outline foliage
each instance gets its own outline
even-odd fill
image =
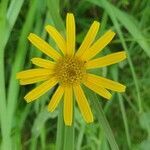
[[[31,1],[27,0],[1,0],[0,3],[0,86],[0,121],[1,133],[0,140],[2,148],[9,150],[12,146],[14,150],[29,149],[29,150],[64,149],[58,145],[63,143],[55,141],[65,140],[64,145],[70,138],[70,133],[66,133],[66,137],[59,140],[56,131],[58,130],[57,121],[58,110],[52,114],[47,113],[46,106],[53,92],[53,90],[35,102],[30,104],[26,104],[22,97],[34,86],[28,86],[20,87],[15,77],[16,73],[24,68],[31,68],[30,58],[34,56],[41,56],[43,55],[28,43],[27,36],[31,31],[48,40],[44,26],[48,24],[54,25],[60,32],[64,33],[64,25],[65,17],[67,12],[73,12],[76,18],[77,34],[77,46],[79,46],[91,23],[95,20],[99,21],[101,24],[99,35],[105,32],[107,29],[112,28],[117,34],[115,38],[108,47],[105,48],[104,54],[124,49],[128,55],[128,59],[120,64],[98,70],[92,70],[95,72],[111,79],[122,81],[123,84],[127,85],[127,89],[125,93],[121,94],[114,93],[111,101],[106,101],[96,95],[94,96],[90,95],[89,100],[92,106],[94,113],[97,108],[93,102],[99,101],[103,109],[104,115],[108,120],[108,124],[102,123],[103,119],[99,118],[95,112],[95,120],[93,124],[86,124],[80,115],[79,110],[75,108],[75,132],[74,147],[78,150],[109,150],[110,148],[107,139],[111,134],[111,130],[107,130],[104,126],[110,125],[116,142],[121,150],[150,150],[150,104],[149,100],[150,96],[149,92],[150,88],[150,63],[149,59],[150,55],[150,47],[149,43],[150,39],[150,10],[150,0],[136,0],[132,1],[126,0],[113,0],[109,1],[103,0],[61,0],[42,0],[44,1],[34,0]],[[55,43],[49,38],[49,43],[55,47]],[[91,93],[87,89],[87,93]]]

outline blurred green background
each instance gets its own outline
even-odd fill
[[[116,65],[101,69],[100,73],[110,79],[117,80],[127,86],[126,92],[122,94],[113,93],[113,97],[111,101],[106,101],[100,97],[98,97],[114,136],[118,145],[121,150],[150,150],[150,61],[150,1],[148,0],[99,0],[12,0],[0,0],[0,124],[1,129],[0,134],[0,143],[6,145],[12,144],[11,148],[14,150],[52,150],[57,147],[56,142],[57,120],[58,111],[51,113],[47,112],[46,106],[53,92],[53,90],[33,103],[27,104],[23,98],[26,93],[36,85],[20,86],[15,77],[17,71],[33,67],[29,59],[36,56],[42,57],[42,54],[28,42],[27,37],[30,32],[33,32],[45,39],[48,39],[51,45],[56,46],[54,42],[47,35],[44,26],[50,24],[56,27],[60,32],[64,32],[66,12],[70,12],[74,13],[76,19],[77,35],[77,47],[80,45],[87,31],[94,20],[100,21],[101,25],[98,37],[111,28],[117,33],[112,42],[107,46],[103,52],[105,54],[121,50],[125,50],[128,55],[128,59]],[[83,120],[77,108],[75,111],[75,133],[74,146],[76,150],[111,150],[103,129],[95,116],[95,120],[93,124],[86,124]],[[11,147],[5,148],[1,147],[1,149],[9,150]],[[95,99],[91,97],[90,101]],[[92,107],[93,111],[96,108]]]

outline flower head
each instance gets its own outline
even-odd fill
[[[69,13],[68,12],[66,20],[66,39],[52,26],[48,25],[45,29],[54,40],[59,48],[60,52],[57,51],[53,48],[46,42],[42,39],[36,35],[32,33],[28,36],[29,41],[37,48],[45,54],[53,59],[53,61],[48,60],[40,58],[33,58],[31,62],[40,68],[35,69],[31,69],[17,73],[17,79],[19,79],[21,85],[31,84],[43,81],[44,82],[31,91],[24,97],[27,102],[30,102],[35,100],[47,92],[56,85],[58,86],[50,101],[48,105],[48,109],[50,112],[54,111],[57,106],[62,98],[63,96],[64,110],[64,121],[66,125],[72,125],[73,103],[73,94],[74,94],[78,105],[83,117],[87,123],[93,122],[93,115],[90,107],[86,97],[82,88],[82,84],[103,97],[107,99],[111,99],[111,94],[108,90],[120,92],[125,92],[125,86],[121,84],[111,80],[89,73],[88,74],[88,70],[95,68],[99,68],[114,64],[120,62],[126,58],[126,53],[122,51],[111,54],[98,58],[94,58],[113,38],[115,34],[113,31],[109,30],[104,35],[94,42],[93,43],[100,25],[98,21],[94,21],[84,39],[82,43],[77,51],[75,51],[75,22],[73,14]]]

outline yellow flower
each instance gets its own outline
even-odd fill
[[[66,39],[53,27],[49,25],[45,28],[46,30],[56,43],[60,51],[58,52],[42,39],[36,35],[32,33],[28,36],[29,41],[37,48],[41,51],[48,56],[54,60],[52,61],[40,58],[34,58],[31,60],[33,64],[41,68],[31,69],[17,73],[17,79],[19,79],[21,85],[33,84],[41,81],[45,81],[37,87],[31,91],[24,97],[27,102],[30,102],[35,100],[48,91],[56,85],[59,85],[52,97],[48,105],[48,109],[50,112],[54,111],[63,96],[64,96],[64,107],[63,111],[64,115],[64,120],[65,124],[70,126],[72,124],[73,104],[73,94],[74,94],[78,105],[84,119],[88,123],[93,122],[93,115],[90,108],[89,104],[83,90],[81,86],[82,84],[103,97],[107,99],[111,99],[111,94],[108,90],[120,92],[125,92],[125,86],[121,84],[105,78],[89,73],[88,74],[88,70],[96,68],[100,68],[120,62],[126,58],[126,53],[122,51],[123,52],[118,52],[99,58],[94,58],[113,38],[115,34],[113,31],[109,30],[101,37],[93,43],[100,25],[98,21],[94,21],[89,30],[77,52],[75,52],[75,42],[76,38],[75,33],[75,22],[73,14],[68,13],[66,19]]]

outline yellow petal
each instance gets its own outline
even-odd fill
[[[124,92],[126,87],[123,85],[119,83],[105,78],[92,74],[88,74],[88,76],[87,76],[89,81],[97,85],[99,85],[107,89],[114,90],[112,91]]]
[[[28,37],[29,41],[36,47],[44,53],[55,60],[58,60],[61,56],[57,51],[52,48],[49,44],[42,39],[36,35],[32,33],[30,33],[30,35]]]
[[[81,87],[80,85],[72,87],[74,88],[74,93],[79,107],[81,112],[84,119],[87,123],[93,122],[93,115],[90,108],[89,104]]]
[[[49,75],[47,76],[42,76],[30,78],[25,79],[21,79],[20,82],[21,85],[26,85],[35,83],[47,80],[51,77]]]
[[[52,69],[50,70],[54,69],[55,65],[55,63],[51,61],[40,58],[32,58],[31,60],[33,64],[35,64],[37,66],[49,69]]]
[[[18,74],[17,72],[16,78],[19,79],[25,79],[34,77],[43,76],[49,75],[53,73],[51,70],[47,69],[30,69],[28,70],[19,72]]]
[[[110,99],[112,95],[111,95],[109,91],[108,91],[104,88],[100,86],[98,86],[98,85],[91,82],[87,79],[83,84],[88,87],[88,88],[92,90],[101,96],[107,99]]]
[[[81,57],[82,59],[89,60],[95,56],[112,40],[115,34],[113,31],[110,30],[108,31],[94,43],[90,48],[85,51],[85,52]]]
[[[66,52],[66,42],[62,36],[56,29],[56,28],[53,27],[49,25],[48,24],[45,28],[46,30],[49,34],[54,40],[59,48],[62,52],[64,55]]]
[[[98,31],[100,25],[99,22],[95,21],[94,21],[89,30],[87,34],[84,39],[84,40],[78,50],[76,54],[77,57],[80,57],[83,53],[85,51],[88,49],[94,40]]]
[[[61,86],[59,86],[52,97],[49,104],[48,105],[48,111],[52,112],[52,111],[56,110],[55,109],[58,105],[64,93],[64,88]]]
[[[43,83],[28,93],[24,98],[27,102],[30,102],[37,99],[38,98],[48,91],[59,82],[54,78],[52,78],[48,80]]]
[[[87,62],[86,67],[87,69],[98,68],[103,67],[117,63],[123,60],[127,57],[125,52],[121,51],[123,52],[119,52],[107,55],[103,57],[97,59],[93,59],[93,60]]]
[[[72,121],[73,109],[73,95],[72,86],[67,86],[65,87],[64,98],[64,119],[65,125],[70,126],[72,125]]]
[[[74,54],[75,50],[75,22],[74,15],[71,13],[67,13],[66,24],[66,35],[67,49],[66,53],[67,55],[72,56]]]

